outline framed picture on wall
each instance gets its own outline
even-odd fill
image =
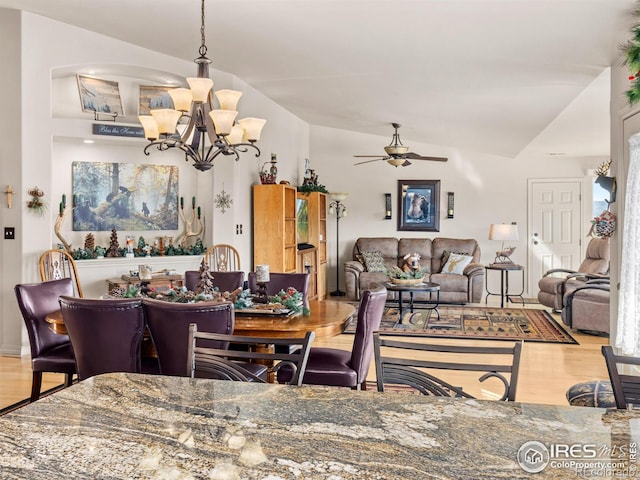
[[[150,110],[153,109],[167,108],[172,109],[174,108],[172,100],[168,92],[173,89],[178,87],[174,86],[146,86],[140,85],[139,90],[139,96],[138,115],[150,115]]]
[[[92,112],[95,114],[100,114],[112,116],[124,116],[124,111],[118,82],[80,75],[77,75],[77,79],[82,110],[85,112]]]
[[[72,165],[72,189],[74,206],[73,213],[73,231],[107,231],[112,229],[134,231],[159,230],[178,230],[178,190],[179,182],[177,166],[140,164],[74,161]]]
[[[430,231],[439,232],[440,204],[440,180],[398,180],[398,231]]]

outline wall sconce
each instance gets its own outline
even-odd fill
[[[454,192],[448,192],[447,209],[447,218],[454,218]]]
[[[385,215],[384,219],[388,220],[392,219],[391,200],[391,194],[389,193],[385,193]]]

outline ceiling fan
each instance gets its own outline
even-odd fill
[[[384,147],[384,149],[387,154],[386,156],[376,155],[353,155],[357,158],[364,158],[375,157],[377,158],[356,163],[355,165],[358,165],[382,160],[396,167],[401,166],[408,166],[412,164],[409,160],[422,160],[446,162],[449,159],[445,157],[439,157],[423,156],[412,152],[408,152],[408,147],[402,144],[398,131],[400,124],[396,123],[391,123],[395,130],[390,144]]]

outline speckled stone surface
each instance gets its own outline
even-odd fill
[[[640,413],[579,407],[563,407],[428,397],[398,393],[357,392],[346,389],[270,385],[129,374],[107,374],[87,380],[0,418],[0,479],[88,479],[215,479],[305,479],[341,480],[346,479],[508,479],[531,478],[517,463],[517,452],[523,443],[534,440],[547,444],[590,444],[628,448],[640,431]],[[566,468],[548,467],[534,478],[581,478],[581,474]],[[614,451],[608,456],[599,452],[599,459],[619,457]]]

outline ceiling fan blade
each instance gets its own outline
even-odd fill
[[[404,167],[408,166],[412,164],[410,161],[405,159],[404,163],[401,164],[402,167]]]
[[[359,158],[373,158],[373,157],[377,158],[381,158],[382,157],[379,153],[378,155],[354,155],[354,157]],[[390,157],[386,157],[384,158],[388,158]]]
[[[375,158],[377,159],[368,160],[355,163],[354,165],[358,165],[362,164],[369,163],[376,161],[386,160],[386,158]]]
[[[434,161],[447,162],[448,158],[444,157],[440,157],[424,156],[411,152],[409,152],[404,156],[407,158],[415,160],[425,160]]]

